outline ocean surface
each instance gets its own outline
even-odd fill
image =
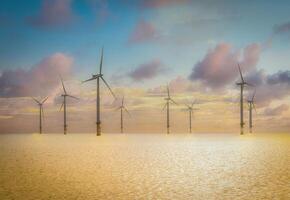
[[[0,199],[32,200],[53,199],[57,200],[66,199],[82,199],[86,200],[107,199],[208,199],[290,199],[290,134],[254,134],[241,136],[232,134],[104,134],[99,138],[92,134],[70,134],[66,135],[58,134],[5,134],[0,136]]]

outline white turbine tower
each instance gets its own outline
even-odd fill
[[[127,113],[130,117],[131,115],[127,109],[124,105],[124,97],[123,95],[121,106],[116,109],[119,110],[120,110],[120,115],[121,119],[120,123],[121,127],[121,133],[123,133],[123,126],[124,128],[123,123],[123,111],[127,112]]]
[[[39,108],[39,132],[41,135],[42,131],[42,121],[44,117],[43,105],[46,101],[48,98],[49,97],[47,97],[41,101],[38,100],[33,97],[31,98],[38,104]]]
[[[66,90],[61,76],[60,75],[61,84],[62,82],[63,91],[64,93],[60,95],[63,97],[63,102],[60,108],[60,112],[61,111],[63,107],[64,113],[64,135],[66,135],[67,131],[67,115],[66,110],[67,112],[67,107],[66,103],[67,99],[66,98],[68,97],[73,98],[78,100],[79,98],[73,96],[68,94]]]
[[[165,99],[166,102],[163,108],[163,111],[166,107],[167,109],[167,134],[171,133],[170,132],[170,102],[175,103],[173,104],[179,105],[171,98],[170,94],[169,87],[167,84],[167,97]]]
[[[238,67],[241,79],[241,82],[235,84],[239,86],[240,86],[240,134],[243,135],[244,133],[244,127],[245,123],[244,122],[243,101],[243,97],[244,87],[247,85],[252,86],[246,82],[245,81],[243,76],[242,73],[239,63],[238,62]]]
[[[249,113],[249,125],[250,133],[252,133],[253,122],[252,119],[252,111],[254,108],[257,113],[255,104],[254,100],[256,92],[256,89],[253,94],[251,99],[249,101],[248,99]]]
[[[98,81],[97,82],[96,97],[97,95],[96,102],[96,128],[97,136],[100,136],[101,134],[101,127],[100,110],[100,79],[101,79],[110,91],[114,98],[116,99],[116,98],[112,90],[106,81],[103,77],[102,71],[103,59],[103,49],[102,47],[101,55],[100,66],[99,73],[91,76],[93,77],[89,79],[82,82],[83,83],[94,80]]]
[[[193,112],[194,110],[198,110],[199,109],[195,109],[194,106],[196,103],[196,101],[194,101],[189,105],[190,104],[185,104],[187,108],[186,111],[188,111],[189,115],[189,130],[191,134],[192,132],[192,120]]]

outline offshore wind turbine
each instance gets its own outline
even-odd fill
[[[166,107],[167,111],[167,134],[171,133],[170,132],[170,102],[175,103],[173,104],[179,105],[171,98],[170,94],[169,87],[167,84],[167,97],[163,99],[166,101],[166,102],[163,108],[163,111]]]
[[[127,109],[124,105],[124,97],[123,95],[121,106],[116,109],[119,110],[120,110],[120,115],[121,119],[120,123],[121,127],[121,133],[123,133],[123,111],[127,112],[127,113],[130,117],[131,115]]]
[[[248,99],[249,113],[249,125],[250,133],[252,133],[253,122],[252,121],[252,112],[253,108],[254,108],[256,112],[256,109],[254,101],[255,96],[256,92],[256,89],[253,94],[251,99],[249,101]]]
[[[96,102],[96,128],[97,136],[100,136],[101,134],[101,127],[100,110],[100,81],[101,79],[110,91],[114,98],[116,99],[116,97],[109,85],[104,78],[102,73],[103,57],[103,47],[101,51],[101,55],[100,66],[99,73],[94,75],[93,73],[92,78],[89,79],[82,82],[83,83],[94,80],[98,81],[97,82],[96,97],[97,95]]]
[[[244,119],[244,113],[243,108],[244,110],[243,103],[243,97],[244,87],[247,85],[251,86],[250,84],[245,81],[243,76],[242,73],[239,63],[238,62],[238,67],[240,76],[241,78],[241,82],[236,83],[236,85],[240,86],[240,134],[243,135],[244,133],[244,124],[245,126]]]
[[[78,98],[68,94],[66,90],[61,76],[60,75],[61,84],[62,82],[63,91],[64,93],[60,95],[63,97],[63,102],[60,108],[61,111],[63,107],[64,113],[64,132],[65,136],[67,132],[67,121],[66,117],[67,115],[66,110],[67,112],[67,106],[66,104],[67,100],[66,98],[68,97],[76,99],[80,99]]]
[[[39,108],[39,132],[41,135],[42,131],[42,121],[44,117],[43,105],[46,101],[48,98],[49,97],[47,97],[41,101],[38,100],[33,97],[31,98],[38,104]]]
[[[191,105],[186,104],[187,109],[186,110],[188,111],[189,115],[189,130],[191,134],[192,132],[192,117],[194,109],[195,110],[199,110],[192,107],[195,105],[196,101],[193,101],[191,104]]]

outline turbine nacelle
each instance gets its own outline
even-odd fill
[[[195,110],[199,110],[197,108],[189,107],[188,106],[188,110],[192,111]]]
[[[103,77],[103,74],[98,74],[94,75],[93,73],[92,78],[96,79],[97,78]]]

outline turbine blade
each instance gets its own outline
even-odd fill
[[[100,74],[102,74],[102,70],[103,60],[103,51],[104,47],[102,47],[101,54],[100,67]]]
[[[131,115],[129,111],[128,111],[126,107],[124,107],[124,109],[131,118]]]
[[[257,111],[256,107],[254,103],[252,103],[253,105],[253,107],[256,113],[257,113]]]
[[[80,99],[76,97],[71,95],[67,95],[67,96],[75,99],[80,100]]]
[[[242,73],[239,63],[238,62],[238,67],[240,75],[242,82],[243,83],[245,83]]]
[[[117,111],[121,109],[122,107],[121,106],[117,108],[114,110]]]
[[[188,108],[184,108],[180,110],[184,112],[186,111],[186,112],[191,110]]]
[[[245,84],[251,87],[254,87],[254,85],[246,82],[244,82]]]
[[[124,106],[124,97],[123,95],[122,102],[122,106]]]
[[[102,76],[101,78],[110,91],[114,98],[116,99],[116,97],[109,85]]]
[[[165,103],[162,110],[164,110],[166,108],[167,104],[168,103]]]
[[[48,95],[42,102],[42,104],[45,103],[48,98]]]
[[[59,111],[61,111],[64,105],[64,101],[61,106]]]
[[[194,100],[191,105],[192,108],[196,103],[196,100]]]
[[[97,79],[93,77],[93,78],[88,79],[84,81],[81,82],[83,83],[87,82]]]
[[[179,105],[179,104],[172,99],[170,97],[170,99],[174,104]]]
[[[167,93],[169,99],[170,97],[169,87],[167,83]]]
[[[61,74],[60,76],[59,74],[62,85],[64,93],[67,94],[63,81],[62,76],[61,78]]]
[[[186,109],[186,110],[190,109],[191,107],[191,106],[185,103],[185,105],[188,109]]]
[[[252,98],[252,102],[253,102],[256,94],[256,90],[255,88]]]
[[[36,103],[41,104],[36,98],[32,97],[31,97]]]

